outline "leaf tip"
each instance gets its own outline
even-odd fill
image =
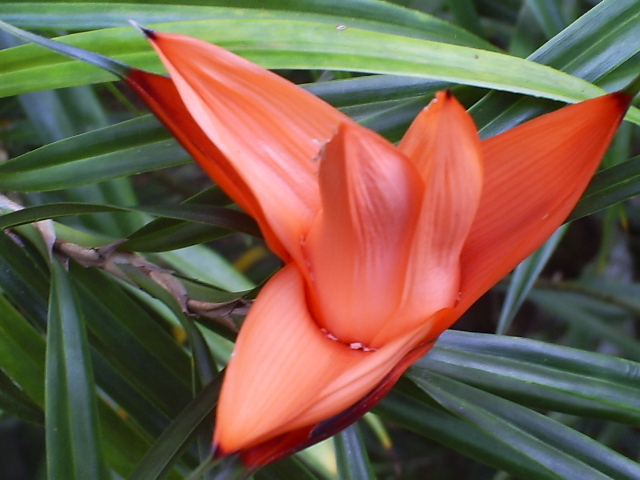
[[[151,40],[155,39],[156,35],[155,31],[144,26],[132,19],[128,19],[128,21],[132,26],[138,30],[144,35]]]

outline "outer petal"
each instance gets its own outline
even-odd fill
[[[422,201],[420,217],[411,247],[409,266],[407,273],[403,315],[408,316],[415,322],[421,322],[434,311],[455,305],[460,291],[460,255],[478,208],[483,184],[483,170],[480,143],[474,122],[466,111],[449,92],[439,92],[433,102],[417,116],[398,148],[412,160],[423,177],[425,184],[425,191]]]
[[[298,269],[292,264],[285,267],[272,278],[260,294],[241,330],[232,358],[228,367],[219,402],[214,442],[224,454],[251,448],[281,435],[311,426],[342,412],[358,402],[377,386],[410,351],[414,349],[438,325],[428,321],[421,327],[404,335],[375,351],[354,350],[343,344],[328,338],[314,322],[308,311],[305,301],[304,282]]]
[[[213,143],[194,120],[182,101],[174,84],[170,78],[135,69],[131,69],[127,74],[125,81],[145,102],[154,113],[181,144],[206,171],[212,178],[216,178],[220,187],[252,216],[257,220],[266,236],[271,239],[270,228],[266,221],[260,205],[247,184],[223,152]]]
[[[328,104],[284,79],[219,47],[187,36],[149,32],[149,38],[165,64],[187,108],[197,123],[210,139],[228,158],[232,159],[238,174],[253,192],[270,226],[265,232],[272,231],[278,240],[291,255],[299,255],[300,239],[308,230],[319,209],[319,197],[316,174],[317,170],[316,158],[322,146],[334,135],[339,123],[352,121]],[[216,181],[225,182],[218,176],[227,174],[215,168],[209,168],[205,161],[204,168],[211,173]],[[286,259],[287,255],[276,247],[277,252]],[[273,238],[268,238],[270,245],[278,244]]]
[[[376,387],[353,406],[335,416],[321,422],[317,424],[295,430],[271,439],[254,447],[241,451],[243,462],[247,467],[258,467],[281,459],[325,439],[337,433],[358,420],[367,412],[376,406],[392,388],[409,366],[427,353],[434,346],[435,340],[428,343],[424,343],[410,351]]]
[[[542,244],[562,223],[574,207],[592,177],[631,101],[631,97],[620,92],[608,95],[569,106],[540,117],[483,142],[482,146],[485,159],[485,185],[478,214],[462,255],[462,298],[456,309],[459,315],[487,290]]]
[[[403,332],[403,325],[394,318],[400,305],[409,250],[417,218],[423,187],[415,168],[393,145],[375,133],[363,127],[351,123],[342,124],[336,136],[326,147],[320,164],[320,187],[323,209],[306,240],[305,249],[309,263],[309,296],[314,302],[314,311],[319,323],[343,343],[360,343],[369,347],[378,347]],[[380,338],[378,334],[390,322],[396,327],[384,338]]]

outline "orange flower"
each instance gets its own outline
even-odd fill
[[[125,78],[205,170],[241,206],[256,219],[270,247],[286,264],[265,286],[244,322],[228,367],[219,402],[214,442],[218,456],[238,452],[248,467],[262,466],[336,433],[372,408],[391,388],[407,367],[430,349],[436,340],[483,294],[526,257],[540,246],[568,216],[594,173],[640,83],[638,79],[628,89],[560,109],[481,142],[471,118],[449,92],[439,92],[433,102],[419,114],[397,147],[297,86],[221,48],[189,37],[143,30],[167,66],[171,78],[140,71],[102,56],[47,40],[2,23],[2,29],[60,52],[101,66]]]
[[[429,349],[441,333],[452,325],[473,302],[545,241],[566,218],[589,182],[632,99],[627,93],[616,93],[563,108],[480,143],[472,118],[448,92],[441,92],[419,115],[397,147],[295,85],[223,49],[189,37],[145,31],[170,73],[171,81],[137,71],[128,77],[133,86],[158,81],[164,88],[137,87],[150,95],[152,107],[176,134],[204,168],[234,199],[257,219],[270,247],[287,265],[270,280],[259,295],[240,332],[221,393],[214,442],[220,455],[239,452],[249,467],[268,463],[338,431],[370,409],[392,386],[406,368]],[[177,117],[191,117],[187,125],[176,121]],[[172,82],[170,96],[164,86]]]

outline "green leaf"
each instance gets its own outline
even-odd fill
[[[593,82],[598,80],[633,57],[640,49],[635,39],[640,35],[640,4],[634,0],[604,0],[550,40],[528,57],[529,60],[541,63]],[[471,109],[483,137],[489,137],[557,107],[557,105],[540,103],[539,99],[523,98],[492,92]],[[636,122],[637,112],[633,110],[626,118]],[[632,76],[623,83],[627,82],[637,74],[637,66],[632,72]]]
[[[450,87],[452,83],[421,78],[389,75],[370,75],[353,78],[301,85],[313,94],[322,98],[329,103],[337,107],[343,107],[402,99],[425,96]]]
[[[518,450],[548,470],[548,475],[541,478],[587,478],[591,479],[628,478],[636,478],[640,476],[640,465],[605,447],[596,441],[566,426],[532,410],[437,374],[423,372],[411,376],[415,383],[446,409],[456,416],[488,433],[506,445]]]
[[[573,371],[591,375],[595,378],[614,380],[623,384],[631,381],[634,377],[636,371],[635,362],[611,356],[598,354],[531,339],[450,330],[443,333],[434,349],[442,347],[453,348],[461,351],[489,355],[506,358],[513,358],[543,365],[547,365],[551,368],[563,368],[568,364]]]
[[[183,327],[187,335],[192,352],[195,372],[194,379],[194,387],[197,389],[202,385],[208,384],[217,375],[217,367],[206,342],[202,334],[193,321],[187,314],[176,296],[177,292],[169,291],[166,284],[156,280],[152,275],[147,275],[141,272],[133,265],[123,264],[117,265],[129,278],[140,286],[144,290],[170,308]]]
[[[159,252],[179,249],[195,245],[203,244],[232,234],[233,232],[229,230],[199,223],[193,223],[181,222],[144,235],[137,235],[135,239],[131,239],[122,244],[122,248],[129,249],[140,252]]]
[[[338,468],[338,475],[340,480],[372,480],[374,477],[371,464],[367,455],[364,443],[358,424],[354,424],[337,434],[334,441]]]
[[[63,39],[157,72],[162,68],[146,42],[130,27],[89,33],[92,29],[124,25],[129,17],[148,24],[169,22],[160,29],[196,33],[270,67],[355,70],[378,74],[313,84],[307,87],[395,140],[433,91],[460,83],[519,91],[520,76],[532,76],[531,94],[557,99],[563,88],[577,99],[599,94],[595,86],[588,91],[553,72],[544,85],[540,68],[510,57],[485,57],[485,49],[496,49],[459,27],[393,3],[371,0],[237,0],[231,7],[228,0],[139,2],[29,1],[0,3],[0,19],[44,33],[88,32]],[[522,478],[552,478],[558,474],[528,451],[496,437],[492,424],[521,442],[519,417],[505,419],[502,413],[517,413],[508,402],[483,405],[481,394],[461,382],[535,409],[550,409],[596,419],[578,419],[602,443],[635,452],[629,433],[638,421],[637,363],[526,340],[454,333],[445,335],[427,358],[413,368],[447,377],[435,389],[440,405],[420,391],[399,385],[410,397],[393,392],[378,408],[386,417],[467,456]],[[116,474],[126,479],[152,441],[188,400],[189,356],[166,331],[176,326],[169,305],[179,319],[182,314],[174,299],[164,298],[157,285],[141,285],[159,296],[160,302],[95,270],[74,267],[69,273],[86,318],[96,382],[118,410],[99,399],[99,418],[106,461]],[[530,58],[613,90],[637,73],[640,4],[636,0],[572,1],[562,5],[544,0],[481,0],[472,4],[478,15],[462,20],[469,10],[459,9],[455,16],[469,28],[479,19],[487,36],[500,45],[511,45],[515,20],[524,2],[533,8],[547,36],[589,9]],[[72,199],[69,187],[161,168],[187,158],[157,125],[143,118],[50,145],[0,165],[0,189],[32,192],[57,188],[64,191],[19,195],[28,204],[49,204]],[[188,208],[168,209],[146,226],[124,224],[122,213],[109,214],[114,223],[87,223],[88,215],[66,221],[70,225],[84,224],[85,233],[59,224],[62,239],[89,246],[107,244],[134,231],[127,249],[163,252],[151,260],[176,271],[190,296],[213,301],[238,298],[211,285],[245,291],[252,285],[205,245],[174,252],[162,251],[209,239],[225,232],[208,213],[215,202],[201,201]],[[0,330],[0,369],[30,397],[42,387],[43,360],[33,360],[42,353],[48,283],[44,261],[20,230],[11,230],[0,236],[0,313]],[[624,328],[637,310],[637,285],[629,282],[605,286],[583,282],[571,284],[534,300],[571,324],[568,330],[595,344],[606,338],[637,359],[638,342]],[[86,84],[113,78],[89,66],[73,63],[32,45],[0,52],[0,91],[31,91],[66,84]],[[473,110],[486,136],[558,105],[541,99],[492,93]],[[638,194],[633,161],[599,174],[574,215],[580,216]],[[12,113],[16,101],[10,100],[2,111],[10,123],[0,133],[9,152],[34,147],[21,118]],[[163,472],[176,480],[198,463],[194,447],[180,455],[182,436],[163,459]],[[288,459],[258,471],[256,479],[316,478],[298,460]],[[103,199],[80,199],[83,204],[136,205],[138,200],[112,188]],[[146,175],[140,203],[154,205],[159,181]],[[465,105],[472,105],[485,90],[461,86],[455,92]],[[72,121],[81,96],[56,94]],[[532,49],[544,40],[544,34],[521,28]],[[444,1],[421,3],[436,15],[449,15]],[[546,324],[532,324],[532,334],[541,337],[558,334]],[[568,456],[589,465],[599,454],[583,456],[571,451]],[[612,441],[612,427],[601,419],[615,420],[621,438]],[[616,471],[612,466],[609,477],[636,478],[635,473]],[[340,72],[313,72],[313,78],[341,77]],[[120,120],[122,112],[109,103],[110,121]],[[625,160],[636,152],[618,149],[616,158]],[[442,455],[442,448],[434,445],[423,457]],[[14,150],[12,143],[19,133],[28,140]],[[228,348],[213,349],[216,360],[223,360]],[[383,461],[375,467],[381,477],[390,473]],[[306,80],[303,74],[284,72],[287,77]],[[477,49],[450,49],[448,43]],[[47,213],[47,206],[24,215]],[[163,194],[178,190],[160,185]],[[480,51],[480,63],[468,55]],[[634,218],[631,214],[629,235],[633,235]],[[561,462],[568,459],[559,445]],[[110,103],[106,91],[98,97]],[[449,2],[457,8],[466,2]],[[567,436],[569,445],[580,445]],[[20,400],[16,390],[10,399]]]
[[[452,15],[456,23],[460,25],[469,31],[474,33],[479,36],[483,36],[483,31],[477,11],[472,0],[448,0],[447,2]]]
[[[527,0],[527,4],[532,11],[535,17],[542,28],[546,36],[550,38],[560,32],[565,27],[565,23],[558,2],[546,0]]]
[[[619,327],[616,323],[612,323],[610,318],[611,312],[611,305],[596,298],[592,298],[569,292],[554,291],[549,289],[534,289],[530,292],[529,300],[553,315],[563,319],[573,327],[584,334],[593,341],[606,340],[617,346],[623,354],[629,358],[640,361],[640,342]]]
[[[639,363],[528,339],[450,331],[444,334],[430,353],[412,366],[410,372],[426,371],[433,372],[458,380],[517,402],[537,408],[553,410],[578,415],[611,419],[633,425],[640,425],[640,387],[634,379],[634,373],[640,370]]]
[[[638,45],[628,45],[628,41],[633,43],[640,31],[640,5],[634,0],[605,0],[580,17],[573,23],[544,45],[529,57],[533,61],[544,63],[593,82],[638,52]],[[615,37],[615,46],[611,43]]]
[[[148,115],[49,144],[45,146],[0,164],[0,189],[22,191],[38,191],[62,189],[96,183],[111,179],[179,165],[189,162],[190,157],[171,137],[155,118]]]
[[[40,220],[101,212],[141,212],[168,218],[193,221],[206,224],[216,225],[257,236],[261,235],[254,220],[245,213],[235,210],[215,206],[199,205],[180,205],[144,206],[128,207],[113,205],[103,205],[83,203],[56,203],[29,207],[0,216],[0,230],[35,222]]]
[[[578,204],[570,216],[569,221],[575,220],[601,210],[610,206],[628,199],[636,195],[640,194],[640,155],[615,166],[602,170],[595,175],[586,191]]]
[[[260,469],[254,476],[256,480],[286,480],[290,479],[303,480],[318,480],[322,478],[306,467],[304,463],[294,456],[279,461]],[[223,476],[220,478],[215,477],[215,480],[227,480],[227,476]]]
[[[48,275],[41,256],[34,253],[31,249],[19,246],[6,235],[0,235],[0,287],[13,305],[19,306],[22,313],[31,325],[43,332],[46,328],[47,308],[47,300],[49,293]]]
[[[635,316],[640,314],[640,283],[636,282],[625,282],[615,279],[611,280],[602,278],[585,278],[578,281],[563,283],[563,287],[572,292],[600,300],[613,306],[623,308],[631,314]]]
[[[390,32],[401,35],[495,50],[494,46],[459,27],[433,16],[378,0],[360,0],[356,2],[345,2],[341,0],[275,0],[266,5],[260,0],[236,0],[231,8],[226,0],[214,0],[205,2],[194,2],[190,0],[174,0],[169,2],[147,4],[140,2],[120,2],[116,4],[108,2],[28,2],[0,4],[0,16],[8,23],[25,27],[44,29],[86,30],[122,26],[132,18],[145,25],[164,22],[191,21],[206,19],[245,19],[296,20],[305,19],[336,26],[348,20],[348,25],[353,27]]]
[[[19,388],[15,384],[12,379],[0,369],[0,410],[5,414],[9,414],[23,419],[29,422],[42,425],[44,422],[44,416],[42,410]]]
[[[198,245],[170,252],[163,252],[157,255],[167,264],[185,273],[185,278],[188,272],[187,288],[191,288],[188,284],[188,279],[196,279],[217,289],[223,289],[229,292],[237,292],[242,295],[256,286],[242,274],[239,272],[220,254],[202,245]],[[202,299],[206,300],[210,294],[215,302],[217,297],[215,292],[210,291]],[[232,299],[225,295],[219,301],[227,301]],[[231,297],[238,297],[235,293]]]
[[[133,344],[122,341],[123,332],[117,330],[109,333],[111,343],[106,344],[97,339],[92,360],[97,380],[111,398],[122,402],[118,414],[113,409],[113,403],[107,405],[101,398],[98,405],[100,424],[104,441],[103,448],[109,467],[123,476],[128,475],[150,445],[150,433],[159,432],[157,407],[139,396],[139,391],[145,388],[133,382],[122,383],[122,379],[115,374],[112,365],[105,365],[104,358],[110,359],[111,353],[127,363],[124,367],[125,379],[136,379],[136,373],[144,369],[158,376],[167,370],[154,359],[151,364],[138,364],[135,357],[138,353],[135,346],[131,350],[123,353],[117,349],[131,348]],[[175,404],[179,399],[180,394],[186,390],[186,400],[171,412],[177,414],[191,396],[188,382],[190,371],[189,358],[171,341],[167,343],[168,335],[164,332],[165,341],[157,341],[158,329],[150,328],[147,312],[132,304],[130,299],[122,292],[114,297],[109,278],[91,269],[76,269],[73,276],[82,283],[82,288],[94,289],[102,294],[99,298],[108,304],[100,309],[91,303],[92,298],[82,291],[83,308],[88,308],[86,318],[89,327],[109,328],[109,317],[102,316],[106,308],[122,318],[121,329],[128,329],[145,343],[156,349],[153,354],[160,357],[161,361],[178,371],[187,385],[169,392],[167,398],[162,398],[162,404]],[[7,335],[0,335],[0,362],[15,383],[19,385],[40,405],[44,406],[44,339],[32,326],[19,322],[13,317],[0,315],[0,326],[3,320],[11,321],[6,330]],[[12,303],[20,306],[38,326],[44,326],[46,314],[46,280],[34,260],[41,260],[37,254],[29,255],[27,247],[19,247],[5,235],[0,235],[0,288],[11,293]],[[131,389],[131,384],[138,388],[135,406],[128,402],[128,392],[124,388]],[[183,358],[172,354],[177,347]],[[140,360],[149,362],[149,356],[140,356]],[[154,376],[145,379],[147,386]],[[165,383],[173,384],[167,376]],[[144,432],[139,425],[149,429]],[[164,428],[168,421],[159,427]]]
[[[83,51],[59,42],[52,41],[46,38],[18,28],[4,22],[0,22],[0,28],[9,33],[26,42],[30,42],[38,44],[48,49],[66,56],[72,58],[86,62],[104,69],[116,75],[123,77],[130,73],[131,67],[107,57],[88,51]]]
[[[164,31],[188,34],[233,50],[268,68],[319,68],[422,77],[537,96],[561,101],[574,102],[602,94],[602,90],[582,80],[542,65],[506,55],[488,51],[354,28],[336,30],[335,26],[311,22],[286,20],[214,20],[212,21],[174,23],[157,26]],[[105,81],[105,75],[89,67],[58,59],[42,61],[50,57],[29,45],[0,52],[0,64],[6,64],[5,72],[0,75],[0,95],[5,96],[40,89],[70,86],[70,78],[74,78],[73,84]],[[64,40],[86,50],[100,49],[105,54],[133,64],[139,68],[157,70],[158,61],[145,45],[136,40],[131,29],[108,29],[100,31],[67,36]],[[633,109],[628,116],[632,121],[640,122],[640,111]],[[367,48],[376,43],[377,49]],[[35,80],[33,74],[40,72]]]
[[[196,435],[201,428],[205,427],[209,428],[212,423],[212,413],[217,401],[223,375],[218,375],[216,379],[203,388],[198,394],[174,420],[156,441],[138,465],[128,480],[146,480],[152,478],[160,478],[167,473],[189,443]]]
[[[42,408],[44,404],[44,380],[43,373],[45,344],[43,339],[18,311],[14,309],[4,296],[0,295],[0,362],[0,408],[5,411],[35,423],[43,423],[44,419]]]
[[[157,218],[129,235],[127,241],[123,243],[122,247],[131,250],[144,252],[173,250],[193,245],[200,244],[228,235],[230,230],[197,223],[185,222],[164,218]],[[212,187],[182,202],[183,205],[198,204],[225,206],[233,202],[217,187]]]
[[[97,418],[96,403],[96,393],[84,323],[74,294],[65,271],[60,263],[55,260],[51,263],[52,283],[47,339],[45,412],[46,417],[47,470],[49,478],[84,479],[109,479],[104,462]]]
[[[101,357],[124,377],[124,381],[140,394],[132,400],[139,402],[146,398],[147,410],[139,413],[152,416],[158,411],[173,419],[191,398],[191,359],[167,332],[147,311],[127,296],[124,290],[105,274],[95,269],[74,265],[71,271],[77,290],[80,294],[88,328],[96,350],[100,353]],[[118,399],[121,389],[115,391],[107,390],[110,396],[117,400],[120,406],[133,416],[141,408],[133,401],[125,402]],[[96,377],[103,369],[97,369]]]
[[[539,249],[518,265],[512,274],[505,300],[502,306],[496,330],[496,334],[503,334],[507,331],[517,312],[526,298],[529,292],[561,240],[568,227],[562,226]]]
[[[394,392],[390,394],[376,407],[375,412],[387,419],[401,426],[453,449],[464,453],[464,455],[480,462],[511,473],[518,478],[542,480],[549,479],[557,480],[557,476],[552,474],[546,467],[531,459],[523,452],[519,451],[500,441],[491,434],[461,419],[439,406],[426,400],[419,401]]]

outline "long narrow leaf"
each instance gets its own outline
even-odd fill
[[[153,478],[161,478],[172,466],[181,453],[202,426],[205,421],[211,421],[212,411],[216,404],[222,378],[222,374],[206,386],[198,394],[174,420],[156,441],[153,446],[146,454],[128,480],[145,480]]]
[[[4,396],[0,393],[2,409],[28,420],[43,423],[44,385],[43,373],[45,344],[43,339],[18,311],[9,303],[5,297],[0,295],[0,332],[0,363],[2,367],[0,374],[0,391],[4,392]]]
[[[457,416],[487,432],[500,441],[516,448],[542,465],[553,466],[553,473],[560,478],[584,478],[605,480],[611,478],[640,478],[640,465],[607,448],[586,436],[534,411],[434,373],[412,377],[420,387],[448,410]]]
[[[335,446],[339,478],[341,480],[371,480],[374,478],[371,464],[365,449],[364,442],[357,423],[340,432],[335,438]]]
[[[87,327],[96,342],[96,348],[107,361],[128,380],[131,385],[156,408],[173,418],[191,398],[190,377],[190,358],[146,311],[128,297],[114,281],[101,272],[81,267],[72,269],[73,278],[76,282],[78,291],[82,296],[82,304],[85,314]],[[129,411],[129,405],[121,403],[121,407]],[[115,398],[119,392],[108,392]]]
[[[525,260],[519,264],[513,273],[507,291],[506,297],[501,310],[496,331],[497,334],[504,334],[507,330],[521,305],[525,300],[535,281],[538,277],[564,235],[567,227],[563,226],[550,237],[545,244]]]
[[[302,480],[319,480],[323,478],[312,472],[304,463],[294,456],[282,460],[268,466],[258,471],[253,477],[257,480],[287,480],[291,479]],[[215,476],[215,480],[227,480],[227,477],[224,476],[219,478]]]
[[[434,349],[442,347],[454,349],[464,352],[474,353],[505,358],[511,358],[547,366],[551,368],[566,369],[578,373],[590,375],[594,378],[615,381],[623,384],[631,382],[637,377],[638,369],[637,364],[624,359],[588,352],[573,348],[568,348],[532,339],[519,338],[449,330],[442,335]]]
[[[347,19],[352,27],[384,31],[407,36],[495,50],[494,46],[454,24],[424,13],[379,0],[360,0],[356,2],[345,2],[341,0],[281,0],[266,5],[262,0],[237,0],[231,7],[226,0],[212,0],[201,6],[192,1],[175,0],[170,2],[147,4],[140,2],[118,2],[117,6],[108,2],[87,2],[88,4],[64,2],[23,2],[19,4],[0,5],[0,16],[8,22],[19,26],[46,29],[86,30],[126,25],[129,19],[133,18],[143,24],[210,19],[235,19],[310,20],[331,25],[339,25]]]
[[[375,411],[387,419],[410,430],[461,452],[465,455],[478,461],[502,470],[508,471],[519,478],[529,478],[539,480],[553,479],[558,480],[558,476],[544,466],[532,460],[525,454],[498,440],[488,432],[482,430],[460,419],[438,405],[416,400],[393,392],[381,402]]]
[[[607,340],[618,347],[623,355],[636,361],[640,361],[640,342],[621,329],[616,324],[609,321],[606,316],[597,312],[596,308],[603,307],[610,313],[611,304],[577,294],[566,292],[558,292],[546,289],[535,289],[530,292],[530,300],[547,311],[563,319],[575,328],[587,335],[593,341]]]
[[[189,161],[189,156],[172,140],[167,132],[150,115],[49,144],[39,149],[27,153],[0,165],[0,189],[22,191],[37,191],[54,190],[86,185],[116,178],[183,164]]]
[[[187,220],[224,227],[254,235],[260,236],[256,223],[245,213],[235,210],[215,206],[195,205],[184,205],[142,206],[128,207],[113,205],[101,205],[85,203],[58,203],[53,204],[30,207],[0,216],[0,230],[46,219],[80,215],[83,214],[105,212],[140,212],[180,220]]]
[[[335,26],[299,21],[249,21],[222,20],[212,21],[176,23],[162,27],[173,32],[189,34],[225,46],[243,45],[237,52],[270,68],[313,68],[319,65],[331,69],[416,76],[526,94],[563,101],[573,102],[602,94],[601,90],[585,81],[539,64],[495,52],[352,28],[336,30]],[[0,73],[1,86],[0,95],[5,96],[23,92],[26,86],[33,90],[71,85],[70,78],[78,79],[71,83],[105,81],[111,77],[90,67],[61,59],[53,54],[43,54],[38,46],[27,45],[0,52],[0,64],[6,65],[4,73]],[[101,31],[72,35],[64,38],[75,46],[89,50],[97,49],[126,63],[135,63],[140,68],[157,68],[158,63],[151,52],[135,36],[131,29],[109,29]],[[631,108],[628,118],[640,123],[640,111]],[[34,80],[34,70],[48,72]],[[378,46],[375,50],[368,48],[372,43]],[[110,48],[98,48],[107,44]]]
[[[622,163],[601,171],[594,177],[587,190],[574,210],[571,215],[570,220],[575,220],[640,194],[640,155]]]
[[[477,334],[471,337],[462,336],[461,343],[441,341],[430,354],[416,363],[410,371],[409,376],[425,371],[435,372],[481,388],[522,404],[538,408],[550,409],[572,414],[612,419],[632,425],[640,425],[640,389],[632,374],[623,375],[624,371],[629,372],[637,371],[640,367],[637,363],[531,340],[524,340],[507,337],[500,338],[502,344],[507,350],[490,351],[467,349],[466,345],[472,345],[487,336]],[[602,367],[605,362],[613,362],[619,372],[619,377],[604,374]],[[533,348],[536,352],[535,357],[529,354]]]
[[[634,0],[604,0],[529,56],[529,60],[544,64],[594,82],[631,58],[640,51],[640,46],[633,40],[640,35],[640,4]],[[471,109],[483,137],[489,137],[514,126],[528,119],[546,112],[557,106],[552,104],[541,104],[537,99],[521,98],[504,94],[500,92],[491,92]],[[626,118],[636,117],[635,112]],[[617,42],[612,42],[610,38],[616,38]]]
[[[55,479],[59,478],[85,480],[89,478],[99,480],[109,480],[103,457],[96,410],[96,391],[92,373],[85,329],[75,296],[63,267],[58,261],[54,261],[51,266],[52,278],[46,364],[46,400],[45,404],[48,460],[47,469],[49,478]]]
[[[210,383],[217,374],[217,367],[213,359],[212,355],[202,334],[193,321],[184,310],[184,306],[179,303],[183,299],[179,298],[180,292],[170,291],[171,287],[155,280],[153,278],[142,273],[133,266],[123,264],[118,266],[134,281],[143,289],[153,296],[159,299],[172,310],[177,319],[180,321],[185,331],[193,353],[194,382],[194,386],[197,390],[202,385]]]

